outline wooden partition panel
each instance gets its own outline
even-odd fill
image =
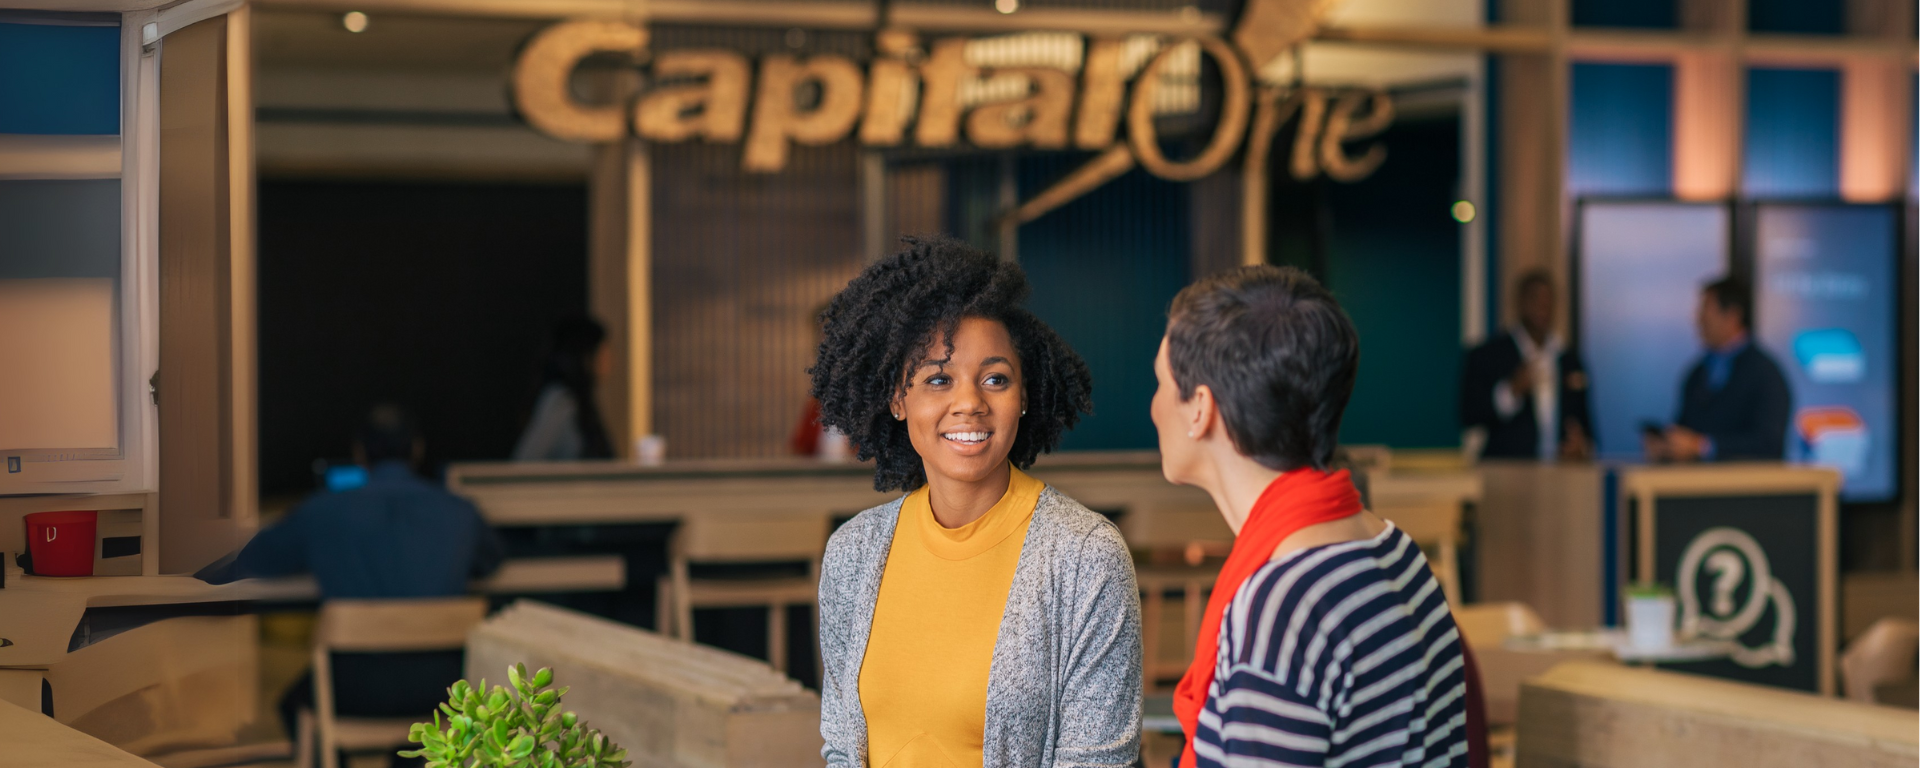
[[[233,19],[221,15],[168,34],[161,44],[159,90],[159,263],[160,313],[158,392],[159,428],[160,572],[191,572],[233,550],[252,521],[252,420],[251,185],[244,120],[233,120],[234,77],[245,88],[244,72],[233,72]],[[235,168],[235,123],[241,123],[241,168]]]

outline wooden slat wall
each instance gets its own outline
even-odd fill
[[[232,473],[235,469],[231,416],[231,275],[226,52],[226,17],[213,18],[175,32],[162,42],[160,73],[159,252],[160,311],[159,434],[160,572],[191,572],[227,553],[236,545]]]
[[[849,142],[825,147],[795,147],[788,168],[780,174],[748,176],[739,170],[738,146],[689,143],[653,149],[654,423],[673,458],[780,456],[806,402],[815,338],[813,312],[862,267],[856,147]]]

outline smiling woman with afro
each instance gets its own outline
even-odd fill
[[[1021,268],[947,238],[908,239],[906,250],[870,266],[830,302],[812,382],[824,425],[842,431],[874,465],[876,490],[909,492],[898,500],[867,510],[833,533],[823,563],[820,590],[823,755],[829,766],[979,766],[1132,765],[1138,757],[1141,672],[1139,608],[1130,555],[1112,523],[1024,472],[1091,408],[1087,365],[1023,304],[1029,291]]]

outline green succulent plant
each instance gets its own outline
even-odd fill
[[[490,690],[483,678],[476,686],[462,679],[448,689],[448,701],[440,705],[432,723],[416,723],[410,728],[409,739],[421,748],[398,753],[404,757],[424,757],[429,768],[627,768],[626,752],[596,730],[585,727],[574,712],[561,712],[558,702],[568,688],[546,689],[554,680],[550,669],[543,668],[529,676],[524,664],[517,664],[507,670],[511,688],[493,686]]]

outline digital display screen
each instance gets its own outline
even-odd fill
[[[1583,202],[1580,207],[1578,292],[1579,348],[1589,373],[1590,403],[1598,452],[1603,458],[1628,459],[1642,458],[1642,424],[1668,424],[1676,417],[1682,380],[1703,351],[1695,330],[1694,314],[1701,286],[1726,272],[1730,242],[1730,212],[1725,205],[1664,202]]]
[[[1849,501],[1885,501],[1897,492],[1896,448],[1900,433],[1896,402],[1899,360],[1896,336],[1898,220],[1892,207],[1827,204],[1763,204],[1756,207],[1754,247],[1756,336],[1781,362],[1793,392],[1793,412],[1787,442],[1789,460],[1835,467],[1843,474],[1842,499]]]

